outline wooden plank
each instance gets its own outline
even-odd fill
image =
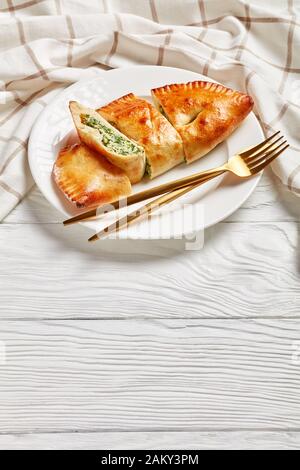
[[[299,320],[269,320],[185,320],[70,321],[53,322],[29,321],[1,322],[0,340],[6,347],[6,364],[0,365],[0,433],[92,431],[204,431],[223,430],[300,431],[300,391]]]
[[[51,319],[82,318],[201,318],[264,317],[272,316],[299,317],[300,311],[299,258],[299,224],[292,222],[272,223],[242,223],[220,224],[206,231],[204,249],[197,251],[187,251],[185,240],[136,241],[124,240],[106,240],[91,244],[86,243],[86,231],[81,227],[65,228],[57,224],[29,225],[0,225],[0,274],[1,296],[0,311],[1,319],[30,319],[47,318]]]
[[[162,449],[207,450],[300,450],[300,432],[292,432],[231,431],[207,432],[171,432],[104,432],[31,434],[9,435],[0,435],[0,450],[112,450],[151,449],[158,450]]]
[[[299,198],[293,194],[283,186],[270,170],[267,170],[263,176],[257,188],[244,205],[227,220],[228,222],[271,221],[289,221],[300,220],[300,211]],[[3,223],[60,223],[64,219],[63,215],[51,206],[35,186],[28,196],[10,213]]]

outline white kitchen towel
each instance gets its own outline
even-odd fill
[[[33,122],[44,107],[61,89],[77,81],[112,68],[140,64],[152,64],[184,68],[206,75],[226,85],[249,93],[255,100],[255,111],[267,135],[280,128],[292,147],[273,164],[273,170],[294,193],[300,193],[300,0],[292,0],[175,0],[0,0],[0,220],[4,218],[33,185],[27,161],[27,142]]]

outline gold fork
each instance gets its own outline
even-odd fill
[[[284,151],[289,147],[286,140],[282,141],[283,137],[279,137],[274,141],[273,139],[280,133],[279,131],[261,143],[242,152],[233,156],[225,164],[220,167],[205,171],[180,180],[175,181],[166,185],[161,185],[166,188],[164,192],[169,191],[168,193],[150,202],[139,209],[123,217],[96,234],[89,238],[89,241],[95,241],[110,233],[118,231],[157,209],[171,202],[195,188],[204,182],[228,171],[242,178],[248,177],[256,174],[260,172]]]
[[[154,187],[132,195],[127,198],[122,198],[109,204],[106,204],[99,208],[95,208],[63,221],[64,225],[70,225],[85,220],[90,220],[117,209],[134,204],[171,191],[181,187],[188,186],[192,183],[199,182],[204,182],[211,178],[223,173],[227,171],[224,166],[220,168],[216,168],[203,172],[198,173]],[[253,153],[259,150],[265,150],[269,148],[267,145],[273,138],[279,134],[279,131],[263,142],[253,147],[242,152],[239,156],[247,158],[246,157],[250,150]],[[234,166],[235,157],[229,161],[233,161]]]

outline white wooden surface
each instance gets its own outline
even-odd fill
[[[269,171],[253,195],[244,206],[226,221],[206,231],[204,248],[199,251],[186,251],[184,241],[105,241],[90,246],[86,242],[86,231],[81,227],[62,228],[60,214],[50,207],[36,188],[0,225],[0,351],[6,348],[6,361],[0,359],[0,449],[33,448],[108,449],[159,448],[182,449],[225,448],[270,448],[291,449],[300,448],[300,253],[299,246],[300,200],[284,189]]]

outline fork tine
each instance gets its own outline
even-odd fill
[[[262,150],[257,151],[245,158],[242,159],[249,165],[257,160],[258,160],[259,157],[264,154],[273,147],[282,139],[285,137],[281,136],[273,142],[268,145],[267,146],[262,148]]]
[[[279,131],[277,131],[277,132],[259,144],[250,148],[238,154],[243,158],[246,157],[252,154],[256,151],[259,150],[265,145],[269,142],[276,136],[281,132]]]
[[[273,154],[267,159],[258,165],[254,167],[251,169],[251,173],[254,174],[258,173],[262,170],[267,166],[281,154],[289,147],[289,144],[286,145],[286,146],[279,150],[274,154]]]
[[[274,148],[266,152],[262,152],[264,153],[257,159],[255,159],[252,163],[252,161],[248,163],[248,167],[251,169],[262,163],[268,159],[268,157],[272,156],[274,152],[278,151],[281,147],[287,143],[287,141],[285,140]]]

